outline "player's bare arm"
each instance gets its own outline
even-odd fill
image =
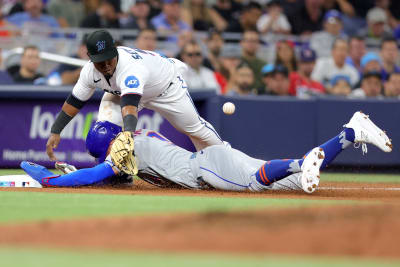
[[[85,102],[78,99],[71,94],[67,99],[63,105],[61,110],[51,128],[51,133],[46,145],[46,151],[48,156],[50,160],[55,161],[57,160],[53,150],[57,147],[60,142],[60,136],[61,132],[65,127],[74,117],[80,110],[84,106]]]

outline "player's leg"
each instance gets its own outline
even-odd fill
[[[199,115],[187,90],[184,80],[178,77],[165,94],[154,99],[144,104],[144,106],[159,113],[171,123],[177,130],[186,134],[191,139],[197,150],[204,148],[211,145],[219,145],[224,143],[212,125],[206,121]]]
[[[314,191],[319,182],[319,170],[324,168],[329,164],[345,149],[354,143],[361,143],[363,147],[363,151],[367,151],[365,143],[373,144],[385,152],[391,152],[391,142],[385,133],[370,120],[368,116],[360,112],[356,112],[348,124],[344,125],[345,127],[341,133],[313,150],[305,156],[305,159],[299,160],[276,160],[270,161],[265,164],[257,171],[255,176],[258,183],[263,186],[267,186],[297,172],[303,171],[300,181],[304,190],[310,193]],[[306,177],[308,172],[310,177]]]
[[[120,102],[120,97],[116,95],[115,95],[105,92],[101,100],[100,107],[99,105],[98,121],[108,121],[122,127],[123,125]]]
[[[192,159],[197,162],[199,171],[198,176],[207,184],[217,189],[235,191],[251,190],[252,182],[251,176],[259,167],[265,163],[265,161],[252,158],[238,150],[227,147],[225,146],[218,145],[214,146],[210,146],[193,154]]]

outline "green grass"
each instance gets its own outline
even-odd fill
[[[294,207],[302,205],[321,204],[342,204],[353,203],[350,201],[341,201],[325,200],[316,202],[311,199],[283,199],[224,197],[184,196],[164,196],[142,195],[118,195],[96,194],[71,194],[63,193],[2,191],[0,194],[0,222],[4,223],[9,222],[17,222],[34,221],[48,219],[59,219],[77,217],[88,217],[114,215],[138,215],[156,213],[187,212],[225,211],[234,210],[243,210],[261,208],[267,208]]]
[[[321,176],[321,181],[336,182],[345,182],[368,183],[400,183],[400,175],[386,174],[363,174],[341,173],[325,173],[323,172]]]
[[[366,267],[379,266],[384,267],[395,266],[399,266],[400,261],[393,261],[373,259],[320,257],[288,256],[279,256],[275,255],[267,256],[246,256],[206,254],[146,253],[140,253],[92,251],[76,252],[55,250],[16,248],[0,248],[0,256],[2,266],[13,267],[51,267],[55,266],[60,267],[78,267],[82,266],[87,267],[115,267],[136,266],[177,267],[181,266],[200,267],[214,267],[227,266],[231,267],[286,266],[290,267],[331,266],[345,267],[346,266],[361,266]]]

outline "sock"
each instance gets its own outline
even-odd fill
[[[112,167],[108,163],[104,162],[92,168],[83,169],[67,174],[59,176],[55,176],[42,179],[41,184],[49,186],[80,186],[93,184],[103,180],[111,176],[115,175]]]
[[[284,159],[282,160],[273,160],[269,161],[262,166],[256,173],[256,178],[259,183],[265,186],[267,186],[288,176],[294,173],[300,172],[303,159],[300,160],[296,159]]]
[[[286,159],[284,160],[273,160],[269,161],[262,166],[256,173],[256,178],[259,183],[263,185],[267,186],[286,177],[290,175],[301,171],[301,166],[303,162],[303,159],[300,160],[296,159]],[[350,128],[345,128],[340,134],[326,142],[320,146],[325,152],[325,158],[321,166],[321,170],[329,164],[335,159],[337,155],[354,142],[355,135],[354,134],[354,130]]]
[[[321,169],[325,168],[325,167],[333,161],[338,155],[340,153],[346,148],[353,143],[354,143],[355,133],[354,135],[354,130],[350,128],[345,128],[340,134],[321,145],[319,146],[324,150],[325,156],[325,158],[321,166]]]

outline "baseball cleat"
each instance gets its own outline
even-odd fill
[[[320,177],[320,168],[322,164],[325,157],[325,154],[322,148],[318,147],[312,149],[309,153],[305,158],[301,167],[302,173],[300,177],[300,182],[303,190],[307,193],[313,193],[319,185]]]
[[[355,138],[354,142],[362,145],[363,153],[367,153],[367,148],[366,143],[372,144],[376,146],[385,152],[392,152],[392,146],[391,139],[389,139],[385,132],[375,125],[369,118],[369,116],[359,111],[354,114],[349,123],[345,124],[344,127],[353,129],[355,133]]]

